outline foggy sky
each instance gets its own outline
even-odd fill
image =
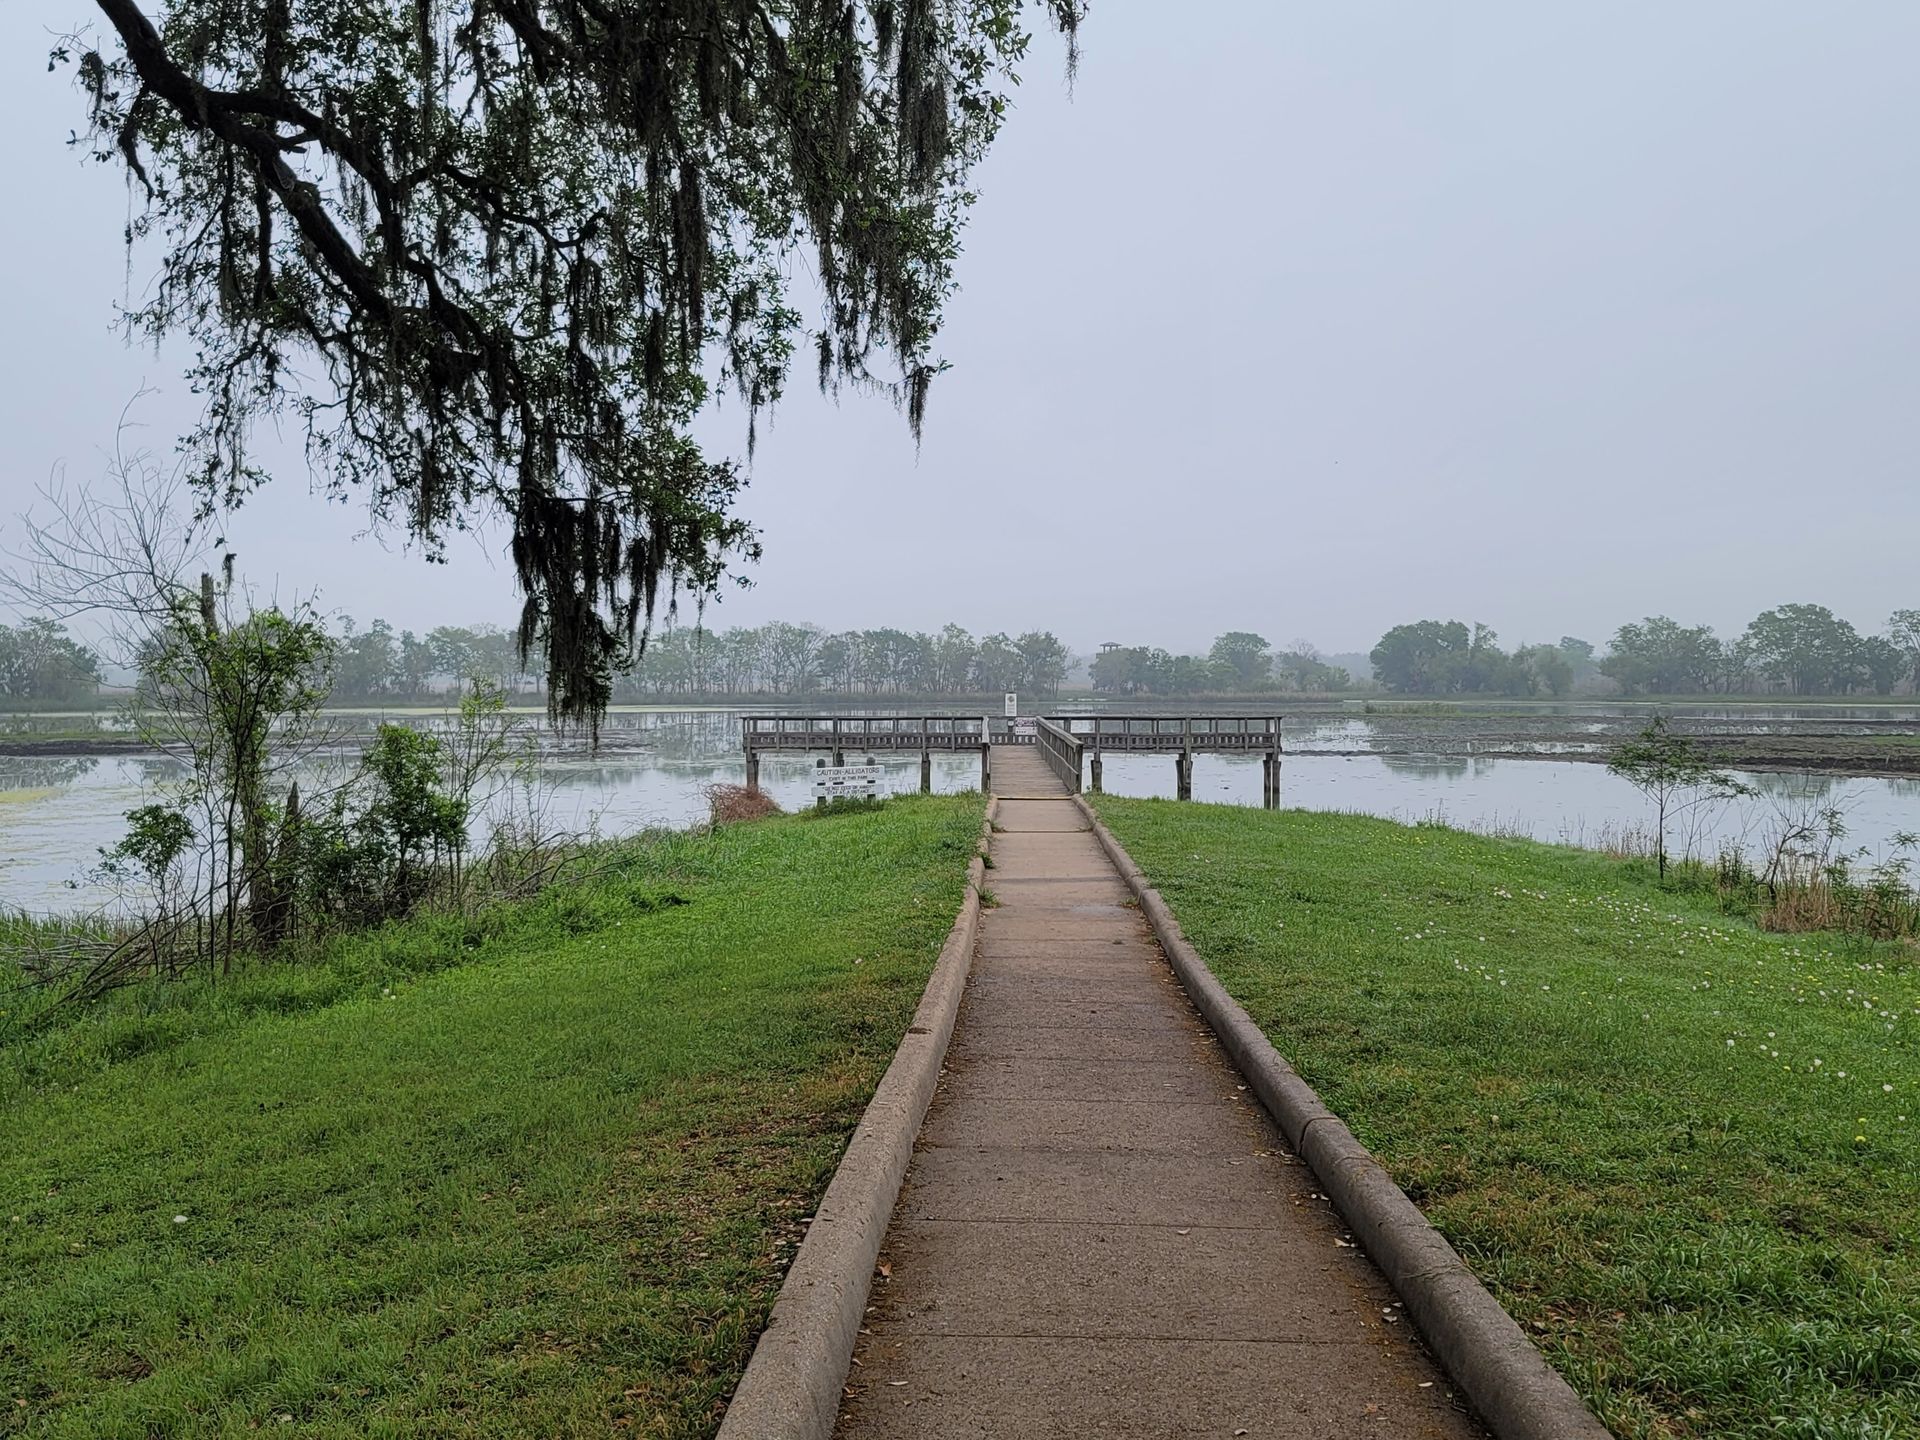
[[[1811,599],[1873,631],[1895,606],[1920,605],[1912,557],[1920,506],[1920,185],[1920,5],[1889,3],[1338,4],[1093,0],[1077,87],[1067,95],[1057,41],[1037,39],[1013,116],[986,166],[941,350],[954,368],[936,382],[918,454],[899,415],[879,399],[821,400],[804,364],[762,434],[744,512],[762,529],[767,558],[708,621],[1052,629],[1081,651],[1107,640],[1195,649],[1226,628],[1365,651],[1388,625],[1423,617],[1487,621],[1508,644],[1578,634],[1602,642],[1619,623],[1656,611],[1732,634],[1764,606]],[[84,114],[69,71],[47,73],[48,33],[90,20],[84,0],[8,0],[0,9],[0,264],[0,513],[10,518],[54,467],[95,475],[119,414],[142,381],[162,389],[137,412],[163,450],[198,411],[174,355],[130,352],[111,328],[113,301],[145,288],[156,262],[120,244],[130,202],[120,169],[86,165],[62,143]],[[291,445],[283,478],[228,529],[248,576],[409,627],[510,618],[518,606],[498,543],[456,539],[446,568],[366,537],[363,512],[317,499]],[[708,438],[743,449],[738,405],[717,415]]]

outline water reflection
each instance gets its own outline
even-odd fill
[[[1289,747],[1343,750],[1336,754],[1289,754],[1283,772],[1283,803],[1291,807],[1361,812],[1409,821],[1434,818],[1572,843],[1595,843],[1646,821],[1646,805],[1629,785],[1592,762],[1511,759],[1464,753],[1392,753],[1376,716],[1323,716],[1288,732]],[[704,786],[743,780],[739,711],[617,711],[597,754],[547,736],[537,770],[550,796],[547,818],[555,826],[618,835],[649,826],[685,827],[704,817]],[[0,904],[39,910],[70,909],[106,898],[85,879],[101,848],[119,839],[123,814],[181,773],[178,762],[156,755],[0,758]],[[1833,804],[1846,811],[1850,843],[1881,849],[1899,831],[1920,830],[1920,780],[1774,773],[1743,776],[1761,796],[1716,816],[1697,841],[1704,846],[1756,835],[1776,805]],[[1202,755],[1195,760],[1195,800],[1258,805],[1262,770],[1257,757]],[[1107,754],[1105,786],[1117,794],[1167,796],[1175,786],[1172,757]],[[761,784],[787,809],[810,804],[812,755],[766,755]],[[935,754],[934,787],[943,793],[978,787],[977,755]],[[895,790],[918,789],[918,756],[877,757]],[[323,788],[346,775],[354,751],[313,764],[301,783]]]
[[[97,757],[0,757],[0,797],[14,793],[72,785],[97,765]]]
[[[1388,773],[1408,776],[1419,779],[1462,778],[1484,771],[1490,773],[1498,761],[1484,758],[1476,759],[1444,755],[1421,755],[1383,754],[1377,758]]]

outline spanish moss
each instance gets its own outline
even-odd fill
[[[188,336],[206,412],[188,443],[204,504],[234,505],[267,479],[246,442],[259,422],[297,416],[317,471],[436,553],[450,535],[496,514],[509,521],[524,649],[543,651],[555,717],[595,724],[618,672],[639,657],[659,606],[711,596],[759,544],[736,508],[743,475],[731,459],[706,456],[688,435],[694,416],[724,388],[742,401],[749,455],[757,413],[779,399],[796,343],[812,339],[821,387],[882,388],[902,407],[917,439],[939,360],[932,347],[952,281],[970,174],[1003,120],[1031,9],[1067,37],[1070,74],[1081,0],[160,0],[151,18],[136,0],[98,0],[112,39],[63,41],[54,58],[74,63],[89,107],[91,153],[126,170],[135,207],[128,241],[160,250],[159,284],[126,321],[137,337]],[[821,312],[811,325],[789,302],[787,280],[796,254],[817,274]]]

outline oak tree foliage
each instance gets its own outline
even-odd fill
[[[751,418],[779,396],[795,348],[808,344],[822,385],[884,385],[918,433],[938,359],[932,347],[958,250],[969,175],[1003,121],[1032,10],[1067,35],[1069,68],[1082,0],[144,0],[96,0],[106,26],[60,43],[53,60],[75,65],[91,122],[82,143],[131,178],[130,241],[158,247],[159,275],[125,317],[136,337],[185,336],[206,411],[188,446],[205,503],[233,504],[263,481],[246,442],[261,421],[297,416],[319,473],[409,529],[429,550],[489,513],[506,516],[523,604],[520,644],[545,651],[551,704],[562,718],[591,721],[607,703],[611,674],[642,646],[659,600],[714,592],[733,561],[758,555],[758,539],[733,508],[743,479],[736,462],[705,454],[688,427],[712,395],[733,391]],[[822,313],[806,323],[788,292],[797,261],[814,271]]]

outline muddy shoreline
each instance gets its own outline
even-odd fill
[[[73,758],[114,755],[157,754],[164,752],[151,744],[132,737],[81,739],[0,739],[0,758]]]

